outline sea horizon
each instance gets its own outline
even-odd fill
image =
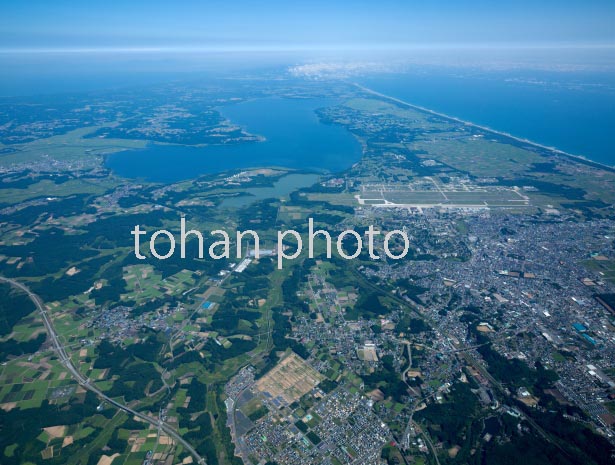
[[[518,140],[611,168],[615,167],[615,154],[611,152],[610,124],[615,118],[615,90],[608,81],[615,81],[615,76],[609,73],[599,76],[601,82],[580,82],[568,73],[549,74],[551,79],[560,78],[562,82],[541,81],[517,78],[503,79],[499,74],[487,72],[456,74],[449,70],[442,73],[404,73],[374,76],[356,79],[357,83],[373,91],[414,106]],[[527,98],[528,88],[531,88],[531,98]],[[415,85],[424,84],[420,88]]]

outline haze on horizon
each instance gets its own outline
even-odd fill
[[[166,51],[172,52],[209,51],[374,50],[433,49],[452,48],[615,48],[615,2],[604,0],[533,1],[525,0],[496,5],[486,0],[457,1],[451,0],[438,0],[424,4],[414,1],[385,0],[378,2],[360,0],[333,3],[321,0],[286,2],[278,0],[266,2],[239,0],[231,3],[218,0],[169,2],[158,0],[125,2],[120,0],[78,2],[34,0],[26,2],[4,2],[0,8],[0,52],[125,51],[129,52]]]
[[[339,64],[365,72],[398,71],[414,66],[510,70],[607,71],[609,86],[615,71],[615,2],[608,0],[520,1],[495,5],[486,0],[436,0],[426,3],[410,0],[355,1],[331,2],[320,0],[287,2],[279,0],[264,2],[240,0],[231,3],[218,0],[182,0],[171,2],[159,0],[57,1],[33,0],[26,2],[0,2],[0,97],[96,89],[161,81],[186,75],[244,74],[253,70],[280,69],[311,63]]]

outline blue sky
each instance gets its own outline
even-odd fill
[[[516,46],[539,45],[615,45],[615,0],[536,1],[519,0],[506,2],[445,0],[425,1],[356,1],[340,2],[315,0],[309,1],[176,1],[84,0],[78,1],[48,0],[0,1],[0,49],[173,48],[183,47],[235,49],[256,48],[382,48],[461,45]]]

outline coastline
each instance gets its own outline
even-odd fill
[[[553,147],[544,145],[536,142],[485,126],[474,123],[420,106],[402,100],[379,92],[361,85],[361,84],[354,82],[352,84],[359,89],[367,93],[411,108],[423,112],[462,124],[482,130],[489,133],[504,137],[548,151],[553,154],[567,157],[573,159],[574,161],[595,166],[615,173],[615,166],[608,165],[603,163],[594,161],[583,156],[572,154]]]

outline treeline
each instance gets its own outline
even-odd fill
[[[396,325],[396,331],[414,334],[431,331],[431,327],[423,320],[418,318],[414,318],[406,314],[405,313]]]
[[[379,293],[366,290],[361,292],[359,298],[352,309],[347,309],[347,318],[351,320],[355,320],[361,317],[365,319],[371,319],[376,317],[379,315],[387,315],[390,311],[388,306],[382,304],[381,298]]]
[[[78,194],[38,205],[33,205],[23,208],[11,213],[10,218],[11,222],[23,226],[31,225],[34,219],[38,219],[43,221],[53,216],[70,216],[83,213],[87,208],[88,203],[92,196],[85,194]]]
[[[185,269],[202,272],[209,275],[216,275],[225,265],[224,261],[210,259],[207,253],[203,259],[198,259],[198,240],[191,235],[186,244],[186,258],[182,259],[178,251],[165,261],[150,257],[139,261],[132,252],[123,257],[127,246],[132,246],[131,230],[138,224],[150,233],[168,223],[179,219],[176,213],[157,210],[146,214],[116,215],[101,218],[83,227],[81,234],[69,234],[58,228],[39,231],[34,239],[26,244],[14,246],[0,245],[0,254],[22,257],[23,262],[20,268],[0,262],[0,270],[8,276],[42,276],[55,274],[75,264],[80,272],[72,276],[64,274],[57,278],[49,277],[32,284],[34,291],[47,301],[60,300],[87,291],[96,279],[106,279],[107,285],[91,292],[98,305],[119,300],[120,294],[126,291],[122,267],[138,264],[150,264],[165,278]],[[87,197],[75,197],[70,201],[52,202],[47,205],[55,216],[67,215],[74,210],[82,212],[86,207]],[[213,242],[214,238],[205,235],[204,242],[206,250]],[[46,212],[34,210],[32,213],[42,215]],[[100,255],[100,251],[111,251],[111,254]],[[33,216],[29,216],[26,224],[31,224]],[[158,246],[163,249],[162,241]]]
[[[385,355],[382,359],[382,367],[372,373],[360,375],[366,386],[366,391],[378,388],[384,393],[385,397],[391,397],[397,402],[404,402],[408,394],[408,387],[401,379],[401,374],[395,369],[394,362],[392,355]]]
[[[552,388],[559,377],[554,371],[548,369],[538,360],[532,368],[518,359],[509,360],[499,354],[488,344],[477,349],[488,364],[489,372],[499,381],[515,388],[522,386],[527,387],[540,397],[539,404],[542,409],[529,408],[521,402],[512,400],[518,408],[534,419],[543,429],[557,438],[558,449],[543,441],[537,442],[526,437],[516,438],[508,445],[499,447],[487,447],[490,456],[486,463],[513,463],[502,458],[513,450],[518,451],[518,457],[528,463],[542,463],[563,464],[582,463],[597,465],[612,463],[613,448],[606,439],[598,435],[582,424],[574,423],[567,419],[565,415],[576,415],[582,418],[586,415],[575,406],[561,404],[552,396],[545,393],[545,389]],[[471,327],[471,333],[475,335],[478,343],[485,343],[489,339]],[[536,457],[540,458],[541,462],[535,462]]]
[[[300,263],[296,264],[291,273],[283,282],[281,287],[284,306],[276,306],[271,309],[272,327],[272,340],[273,346],[270,352],[264,359],[264,365],[260,366],[257,375],[262,376],[275,366],[279,359],[275,352],[281,352],[291,349],[298,355],[305,359],[309,357],[310,353],[300,342],[286,337],[291,331],[291,323],[288,316],[283,314],[290,310],[294,316],[301,313],[309,314],[309,305],[303,300],[298,297],[297,293],[307,278],[311,267],[315,265],[315,259],[305,259]]]
[[[230,347],[226,348],[209,338],[205,344],[204,349],[210,354],[209,361],[215,365],[220,364],[226,360],[232,358],[245,354],[257,347],[257,343],[252,340],[247,340],[236,338],[232,340],[232,344]]]
[[[396,280],[396,286],[398,286],[401,294],[407,297],[419,305],[425,304],[419,296],[424,293],[428,291],[429,289],[416,285],[406,278]]]
[[[446,401],[443,403],[431,403],[426,408],[415,413],[416,420],[423,420],[427,423],[430,436],[439,442],[443,442],[449,447],[455,444],[463,444],[464,438],[469,432],[473,417],[478,409],[478,401],[468,385],[464,383],[456,383],[450,388],[450,393],[446,395]]]
[[[35,305],[27,295],[21,291],[14,289],[9,283],[0,283],[0,337],[10,334],[17,323],[36,309]],[[36,352],[46,340],[47,336],[44,332],[33,338],[23,341],[18,341],[14,338],[10,338],[4,341],[0,341],[0,362],[4,362],[11,356],[19,356]]]
[[[104,338],[96,348],[97,356],[93,367],[99,369],[109,369],[108,376],[110,378],[117,375],[117,379],[113,383],[112,388],[105,393],[111,397],[123,397],[127,402],[143,398],[149,385],[149,392],[155,392],[163,386],[160,373],[155,368],[153,364],[162,346],[162,342],[156,339],[156,334],[147,336],[143,342],[130,345],[125,349],[120,346],[111,343]]]
[[[47,446],[41,442],[37,438],[43,428],[58,425],[75,425],[80,423],[86,418],[96,414],[99,401],[95,394],[88,391],[82,399],[73,396],[68,404],[62,405],[51,405],[48,399],[44,399],[39,408],[24,409],[16,408],[8,411],[0,410],[0,450],[5,451],[6,447],[17,444],[11,456],[3,454],[2,465],[17,465],[25,463],[41,463],[41,451]],[[89,440],[85,437],[62,449],[62,454],[44,462],[53,465],[65,463],[67,456],[77,453]],[[95,428],[93,435],[99,433],[101,429]]]
[[[477,330],[475,325],[469,325],[469,331],[475,338],[478,344],[483,344],[477,350],[488,365],[490,374],[499,381],[504,384],[516,388],[523,387],[532,388],[538,392],[553,387],[554,382],[559,378],[554,371],[546,369],[539,361],[535,365],[535,369],[530,368],[525,362],[516,358],[508,359],[497,352],[492,346],[488,337]]]
[[[354,215],[354,208],[349,206],[333,204],[325,201],[310,201],[304,194],[311,191],[309,187],[292,192],[290,195],[290,199],[293,205],[308,207],[310,210],[314,210],[315,208],[320,207],[324,210],[330,212],[339,212],[345,215]],[[319,214],[318,219],[322,218]]]
[[[271,198],[254,202],[248,206],[240,210],[236,213],[238,222],[237,229],[242,231],[252,229],[267,230],[276,228],[276,220],[278,216],[278,206],[279,200]]]
[[[12,332],[13,328],[17,322],[27,315],[33,312],[36,308],[34,304],[28,296],[21,291],[17,291],[9,283],[0,282],[0,336],[6,335]]]
[[[11,356],[20,356],[26,354],[32,354],[39,350],[39,349],[47,339],[47,335],[43,333],[34,338],[24,341],[16,341],[15,339],[11,338],[5,341],[0,341],[0,362],[4,362]]]
[[[241,333],[251,335],[258,331],[255,321],[261,317],[261,313],[258,309],[258,300],[267,298],[271,284],[268,276],[274,269],[274,264],[272,258],[264,257],[256,264],[247,268],[240,274],[233,275],[232,287],[227,294],[234,296],[220,303],[218,308],[212,317],[211,328],[225,336]]]
[[[314,259],[304,259],[302,263],[294,267],[292,272],[283,282],[281,287],[284,303],[294,314],[305,313],[309,313],[309,305],[303,300],[299,298],[297,294],[303,284],[307,281],[307,277],[311,269],[316,263]]]
[[[231,441],[230,434],[226,425],[226,407],[220,396],[221,390],[220,386],[203,384],[194,376],[187,388],[187,396],[190,396],[191,400],[187,408],[179,407],[177,409],[179,424],[180,428],[186,428],[190,430],[182,436],[189,441],[196,451],[206,459],[208,465],[215,465],[219,464],[218,451],[222,449],[227,458],[227,463],[234,465],[240,465],[241,461],[234,456],[234,446]],[[215,398],[217,413],[206,412],[207,396],[208,392]]]

